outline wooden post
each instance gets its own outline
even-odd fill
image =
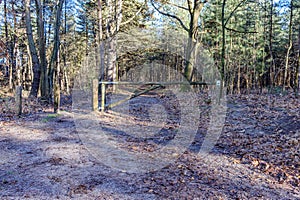
[[[222,97],[223,89],[223,84],[221,80],[217,80],[216,83],[216,91],[219,92],[217,99],[217,103],[219,106]]]
[[[21,86],[17,86],[16,89],[15,97],[16,107],[16,114],[18,114],[20,116],[22,113],[22,88]]]
[[[59,83],[55,83],[54,88],[54,113],[55,113],[59,112],[60,106],[60,90]]]
[[[93,79],[92,86],[92,110],[94,111],[98,111],[98,90],[99,84],[98,79]]]
[[[105,110],[105,96],[106,90],[105,92],[106,87],[105,89],[105,83],[101,83],[101,112],[103,113]]]

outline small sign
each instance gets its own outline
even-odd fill
[[[217,80],[216,83],[217,86],[221,86],[221,81],[219,80]]]

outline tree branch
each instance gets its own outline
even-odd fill
[[[225,26],[225,28],[227,24],[230,19],[234,14],[239,7],[245,2],[248,0],[244,0],[240,2],[233,10],[230,14],[228,18],[226,19]]]
[[[151,3],[155,10],[161,14],[172,18],[177,20],[183,28],[185,31],[189,32],[189,30],[184,24],[180,18],[174,15],[168,14],[170,13],[166,13],[164,12],[159,10],[159,8],[157,8],[154,4],[153,0],[151,0]]]
[[[191,0],[187,0],[188,5],[188,9],[191,16],[192,16],[193,12],[192,0],[191,2]]]
[[[177,5],[171,2],[165,2],[168,4],[172,6],[174,6],[181,9],[188,11],[189,11],[189,8],[187,8],[183,6]]]
[[[253,33],[254,34],[259,32],[253,31],[241,31],[230,28],[229,28],[225,26],[225,29],[231,31],[238,33],[242,33],[245,34],[249,33]]]
[[[208,1],[206,0],[202,1],[200,0],[196,0],[195,4],[194,9],[195,10],[199,8],[200,5],[201,7],[201,4],[204,4]]]
[[[147,0],[145,0],[144,4],[143,4],[139,10],[135,13],[135,15],[126,21],[121,23],[120,25],[122,26],[127,24],[131,22],[144,8],[145,4],[146,6]]]

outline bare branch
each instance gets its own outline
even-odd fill
[[[233,10],[230,14],[228,18],[226,19],[225,26],[226,26],[230,19],[235,13],[238,8],[245,2],[248,0],[244,0],[240,2]]]
[[[248,34],[249,32],[249,34],[253,33],[254,34],[259,33],[255,31],[241,31],[230,28],[229,28],[225,26],[225,29],[231,31],[238,33]]]
[[[183,6],[178,5],[171,2],[165,2],[170,5],[184,10],[189,11],[189,8],[187,8]]]
[[[133,20],[134,20],[135,17],[143,10],[145,5],[146,5],[147,1],[148,0],[145,0],[144,4],[143,4],[139,10],[135,13],[135,15],[126,21],[121,23],[120,25],[122,25],[122,26],[127,24],[131,22]]]
[[[193,15],[193,5],[191,4],[193,4],[191,0],[187,0],[188,5],[188,9],[191,16]]]
[[[189,32],[189,30],[184,24],[180,18],[174,15],[172,15],[168,13],[162,12],[164,11],[159,10],[159,8],[157,8],[154,4],[153,0],[151,0],[151,3],[155,10],[161,14],[172,18],[177,20],[183,28],[185,31]]]

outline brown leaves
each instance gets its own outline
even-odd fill
[[[300,150],[300,115],[300,99],[295,99],[292,95],[282,96],[266,95],[262,96],[254,95],[242,96],[230,96],[231,105],[229,104],[230,109],[225,131],[220,141],[221,145],[229,151],[229,154],[241,160],[241,163],[248,164],[264,173],[272,175],[279,183],[287,182],[293,185],[298,185],[297,176],[300,172],[299,152]]]
[[[56,194],[68,195],[73,198],[94,199],[98,196],[105,196],[99,199],[124,199],[128,198],[141,199],[226,199],[230,198],[243,199],[294,199],[299,196],[300,178],[299,131],[300,101],[289,96],[280,97],[248,95],[250,96],[231,97],[224,131],[213,153],[206,158],[199,158],[195,152],[187,151],[177,160],[162,169],[156,171],[143,174],[118,173],[96,160],[78,140],[72,121],[61,116],[55,116],[51,121],[51,116],[47,114],[33,115],[41,109],[45,111],[50,108],[37,101],[24,100],[24,108],[28,115],[16,121],[0,121],[0,147],[12,155],[8,162],[4,162],[0,171],[3,180],[0,184],[2,191],[14,198],[25,197],[27,192],[30,198],[37,191],[49,198],[49,191]],[[112,135],[122,149],[131,152],[151,152],[157,150],[154,142],[150,142],[138,135],[126,135],[120,131]],[[127,116],[120,116],[106,113],[101,122],[103,127],[115,128],[114,124],[124,122],[124,127],[137,124],[141,122]],[[202,117],[200,134],[204,134],[208,121],[203,112]],[[166,131],[174,130],[179,126],[175,123],[165,124]],[[16,169],[15,173],[8,173],[11,169]],[[28,191],[22,192],[29,185]],[[114,198],[113,194],[119,194]]]

